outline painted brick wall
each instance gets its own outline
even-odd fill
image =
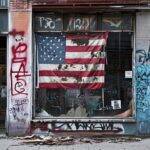
[[[29,132],[30,128],[30,124],[32,113],[32,70],[31,72],[32,64],[32,46],[31,48],[32,42],[32,34],[31,30],[32,18],[31,4],[26,1],[20,0],[10,0],[10,6],[8,14],[9,16],[9,26],[8,24],[9,30],[8,43],[7,64],[7,131],[9,135],[21,135],[26,134]]]
[[[150,12],[139,12],[138,14],[137,12],[136,25],[136,58],[135,73],[135,77],[136,83],[135,81],[136,93],[136,105],[137,113],[138,129],[140,134],[150,134]]]
[[[31,3],[27,0],[10,0],[9,5],[10,8],[14,10],[19,10],[22,9],[20,10],[24,9],[25,10],[31,8]]]

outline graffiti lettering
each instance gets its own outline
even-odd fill
[[[49,130],[58,131],[64,131],[62,130],[67,131],[84,131],[88,130],[93,131],[106,131],[119,132],[123,131],[123,130],[122,126],[118,127],[120,126],[117,127],[117,124],[112,123],[108,122],[95,122],[97,123],[93,122],[70,122],[72,123],[68,122],[64,122],[66,123],[54,123],[49,127],[53,127]]]
[[[10,36],[11,34],[17,43],[17,45],[13,45],[11,49],[12,49],[12,53],[11,68],[10,74],[11,76],[11,91],[12,95],[16,95],[21,94],[27,95],[25,88],[27,86],[26,79],[24,79],[28,76],[31,76],[26,69],[27,61],[27,48],[28,50],[27,44],[23,42],[24,31],[17,32],[15,29],[10,32]]]
[[[82,17],[84,18],[70,18],[68,25],[67,30],[88,30],[90,26],[90,20],[87,16],[87,18]]]
[[[142,50],[141,48],[141,50],[137,50],[136,53],[136,61],[141,64],[147,63],[150,62],[150,48],[149,46],[148,53],[146,50]]]
[[[37,131],[37,129],[40,129],[42,131],[50,131],[54,132],[63,131],[94,131],[105,132],[109,132],[113,133],[120,134],[124,133],[125,129],[124,130],[123,124],[118,123],[106,122],[60,122],[62,123],[58,122],[53,122],[49,123],[45,122],[33,122],[32,125],[32,131],[33,133]]]
[[[51,17],[36,17],[38,23],[37,26],[39,25],[40,28],[53,30],[58,29],[59,30],[58,26],[59,28],[60,26],[59,25],[63,24],[62,23],[62,19],[59,17],[55,18]]]
[[[150,96],[150,69],[149,71],[150,65],[146,64],[141,64],[136,67],[136,91],[137,105],[138,115],[137,115],[140,119],[144,119],[145,118],[145,114],[148,114],[148,112],[150,105],[150,100],[149,102]]]
[[[20,99],[16,100],[18,99],[13,99],[14,104],[13,105],[10,109],[9,107],[9,111],[11,115],[12,114],[14,118],[14,119],[18,119],[22,117],[18,117],[22,115],[19,114],[21,114],[26,117],[27,115],[28,117],[28,113],[25,113],[25,107],[28,103],[28,99]]]

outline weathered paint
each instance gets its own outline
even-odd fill
[[[9,31],[8,44],[9,42],[7,57],[7,66],[8,64],[7,73],[7,131],[9,135],[18,135],[27,133],[29,131],[32,112],[32,81],[31,62],[32,58],[31,45],[32,41],[31,32],[31,11],[24,9],[24,7],[14,7],[17,2],[13,1],[10,6],[9,13]]]
[[[24,134],[29,130],[30,125],[32,110],[31,103],[32,105],[32,81],[31,64],[32,56],[31,47],[32,43],[31,36],[31,9],[29,4],[25,5],[25,1],[18,0],[15,6],[15,0],[12,0],[12,6],[10,5],[12,9],[9,10],[9,30],[10,32],[9,37],[8,60],[7,80],[8,82],[8,97],[7,120],[7,127],[9,134],[14,135],[20,134]],[[135,123],[128,123],[123,121],[118,123],[114,121],[112,122],[108,121],[104,122],[100,120],[100,118],[98,122],[66,122],[65,119],[63,123],[58,121],[46,123],[38,122],[34,123],[33,132],[37,129],[55,131],[60,130],[69,130],[75,131],[79,130],[86,131],[90,130],[108,132],[120,134],[150,134],[150,120],[149,122],[150,114],[150,48],[150,12],[141,12],[137,13],[136,22],[136,38],[135,63],[135,80],[134,84],[135,90],[136,114]]]
[[[57,121],[59,122],[55,122],[47,123],[48,122],[43,123],[41,122],[37,122],[32,124],[32,128],[31,132],[33,133],[37,132],[37,130],[38,128],[41,132],[46,131],[55,132],[78,131],[89,131],[94,132],[96,131],[106,133],[106,132],[112,134],[112,133],[117,134],[124,134],[124,128],[122,124],[122,123],[105,122],[77,122],[79,121],[73,122],[61,122]]]
[[[129,0],[131,1],[127,0],[33,0],[34,5],[35,4],[39,3],[52,5],[56,4],[54,5],[65,4],[88,4],[86,3],[95,4],[104,4],[102,5],[107,4],[147,4],[148,2],[148,0],[142,1],[144,0]]]
[[[150,120],[149,122],[150,114],[150,12],[139,12],[141,13],[137,13],[136,24],[136,60],[135,71],[135,75],[136,83],[135,81],[136,93],[136,108],[137,119],[136,117],[138,128],[138,133],[141,134],[149,134],[150,132]]]

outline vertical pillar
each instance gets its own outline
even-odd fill
[[[136,73],[135,71],[136,82],[135,87],[136,85],[136,104],[138,128],[139,134],[150,134],[150,12],[139,12],[138,14],[137,12],[136,23],[136,63],[135,67]]]
[[[7,114],[6,125],[7,131],[9,135],[23,135],[28,133],[30,128],[30,123],[32,115],[32,46],[31,48],[32,42],[32,32],[31,27],[32,23],[32,13],[31,2],[28,1],[30,0],[10,0],[9,5],[8,15],[9,17],[9,32],[8,39],[7,62]]]

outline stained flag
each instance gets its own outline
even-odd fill
[[[80,88],[93,89],[97,89],[101,88],[104,84],[105,70],[105,66],[106,58],[104,50],[107,42],[108,34],[106,31],[105,33],[87,34],[70,34],[60,33],[38,34],[36,35],[37,43],[37,52],[38,58],[37,62],[38,78],[38,82],[39,88],[58,88],[71,89]]]

